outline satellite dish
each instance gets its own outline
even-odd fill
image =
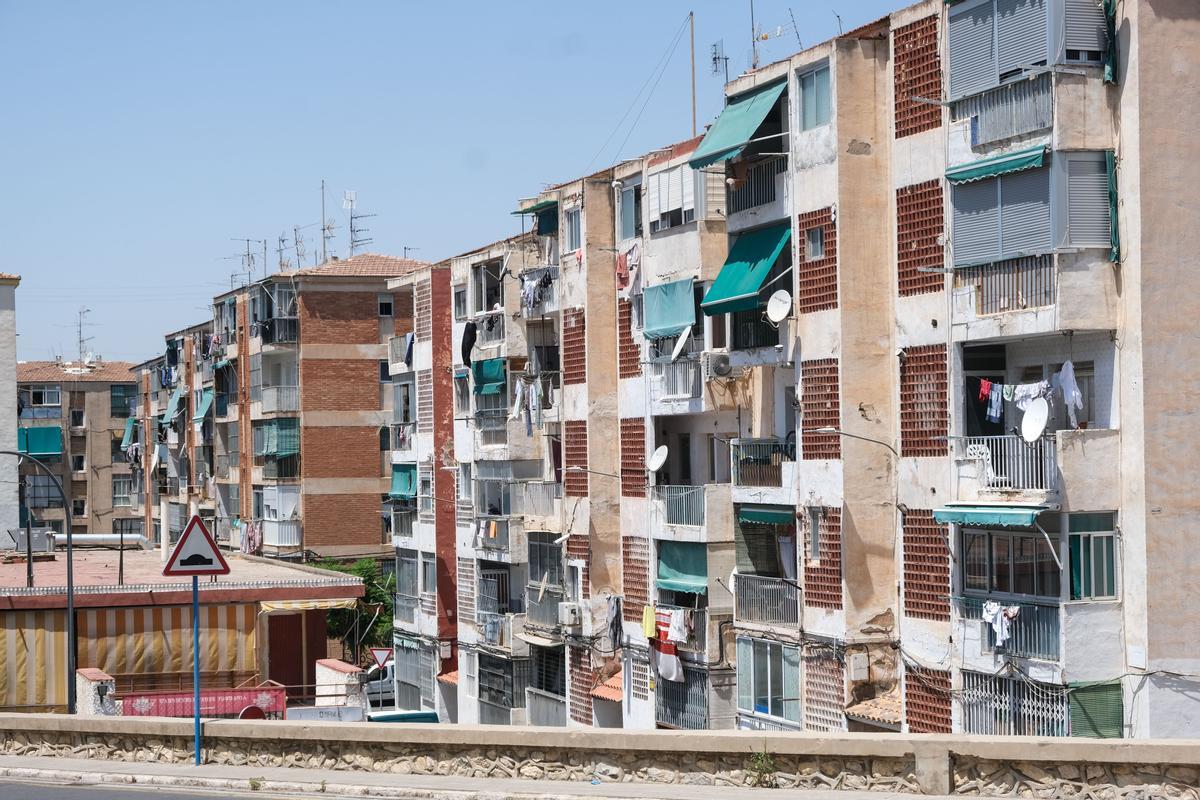
[[[690,339],[693,326],[689,324],[682,332],[679,336],[673,349],[671,357],[672,362],[676,361],[682,354],[686,348]]]
[[[1046,399],[1040,397],[1033,400],[1023,415],[1021,426],[1021,434],[1024,441],[1031,444],[1037,441],[1045,431],[1049,414],[1049,407]]]
[[[651,472],[657,472],[664,466],[667,460],[669,452],[667,446],[663,445],[656,448],[648,463],[648,467]]]
[[[766,317],[773,325],[777,326],[791,314],[792,298],[788,291],[782,289],[773,293],[768,301],[766,309]]]
[[[711,356],[710,367],[712,374],[721,377],[729,376],[732,372],[732,366],[728,355],[724,353],[719,353]]]

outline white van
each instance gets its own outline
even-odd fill
[[[365,688],[369,704],[373,707],[394,706],[395,702],[394,663],[390,662],[382,668],[376,665],[369,669],[366,676]]]

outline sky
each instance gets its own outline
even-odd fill
[[[295,267],[294,226],[299,226],[308,267],[320,249],[321,181],[326,183],[326,214],[336,225],[329,254],[348,255],[346,191],[354,191],[372,242],[361,250],[437,261],[520,231],[515,203],[555,184],[692,136],[687,13],[694,10],[699,129],[721,111],[724,74],[712,71],[712,45],[722,42],[731,79],[749,68],[751,47],[749,3],[736,0],[470,3],[283,0],[180,2],[0,0],[0,93],[6,122],[0,126],[0,271],[23,276],[17,295],[18,358],[77,357],[77,312],[86,307],[86,349],[109,360],[141,361],[162,352],[164,334],[209,319],[211,297],[231,287],[232,274],[242,268],[243,239],[267,240],[267,271],[276,271],[278,238],[287,237],[285,256]],[[756,23],[772,36],[759,47],[763,64],[837,35],[852,29],[905,3],[893,0],[755,0]],[[254,277],[263,276],[262,243],[255,243]]]

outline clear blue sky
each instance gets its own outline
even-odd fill
[[[18,303],[19,358],[75,357],[75,312],[88,306],[92,349],[110,359],[142,360],[162,350],[162,334],[206,319],[211,297],[229,286],[243,238],[268,239],[272,268],[277,236],[305,224],[309,257],[319,245],[320,180],[328,182],[329,213],[339,224],[333,252],[346,254],[343,190],[355,190],[375,243],[365,249],[436,260],[515,233],[515,201],[554,183],[691,136],[688,52],[686,29],[643,111],[643,101],[689,8],[696,11],[697,88],[701,129],[721,108],[723,78],[710,72],[710,46],[723,39],[731,78],[749,66],[749,3],[610,0],[603,2],[505,3],[256,1],[187,3],[0,0],[0,86],[5,121],[0,130],[0,271],[22,274]],[[790,0],[801,39],[806,47],[837,34],[836,7],[846,31],[904,4],[901,0]],[[799,50],[786,0],[756,0],[759,27],[784,34],[760,46],[764,64]]]

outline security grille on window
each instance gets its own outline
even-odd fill
[[[531,646],[531,674],[529,685],[533,688],[561,697],[565,696],[566,688],[565,659],[563,647],[549,647]]]
[[[653,233],[693,222],[695,217],[695,191],[696,173],[685,164],[647,176],[645,193],[651,232]]]
[[[1071,600],[1096,599],[1114,599],[1118,596],[1117,569],[1117,541],[1115,531],[1115,514],[1108,512],[1095,513],[1073,513],[1068,516]]]
[[[1066,687],[1039,683],[1025,677],[1009,678],[963,670],[962,675],[962,688],[958,696],[961,710],[961,725],[964,733],[990,735],[1065,736],[1068,732],[1068,696]]]
[[[128,507],[132,506],[133,481],[131,477],[125,476],[113,476],[112,481],[112,503],[113,507]]]
[[[529,553],[529,580],[531,585],[540,585],[544,582],[546,586],[554,587],[563,585],[563,562],[562,545],[556,544],[557,534],[543,532],[530,532],[527,534]]]
[[[800,91],[800,130],[808,130],[830,123],[831,113],[830,71],[827,64],[801,74],[798,79]]]
[[[250,399],[252,402],[261,401],[262,397],[262,358],[261,354],[252,354],[250,357]]]
[[[799,724],[801,720],[800,675],[800,656],[798,648],[766,640],[739,638],[737,642],[737,698],[739,711],[756,715],[776,718]]]

